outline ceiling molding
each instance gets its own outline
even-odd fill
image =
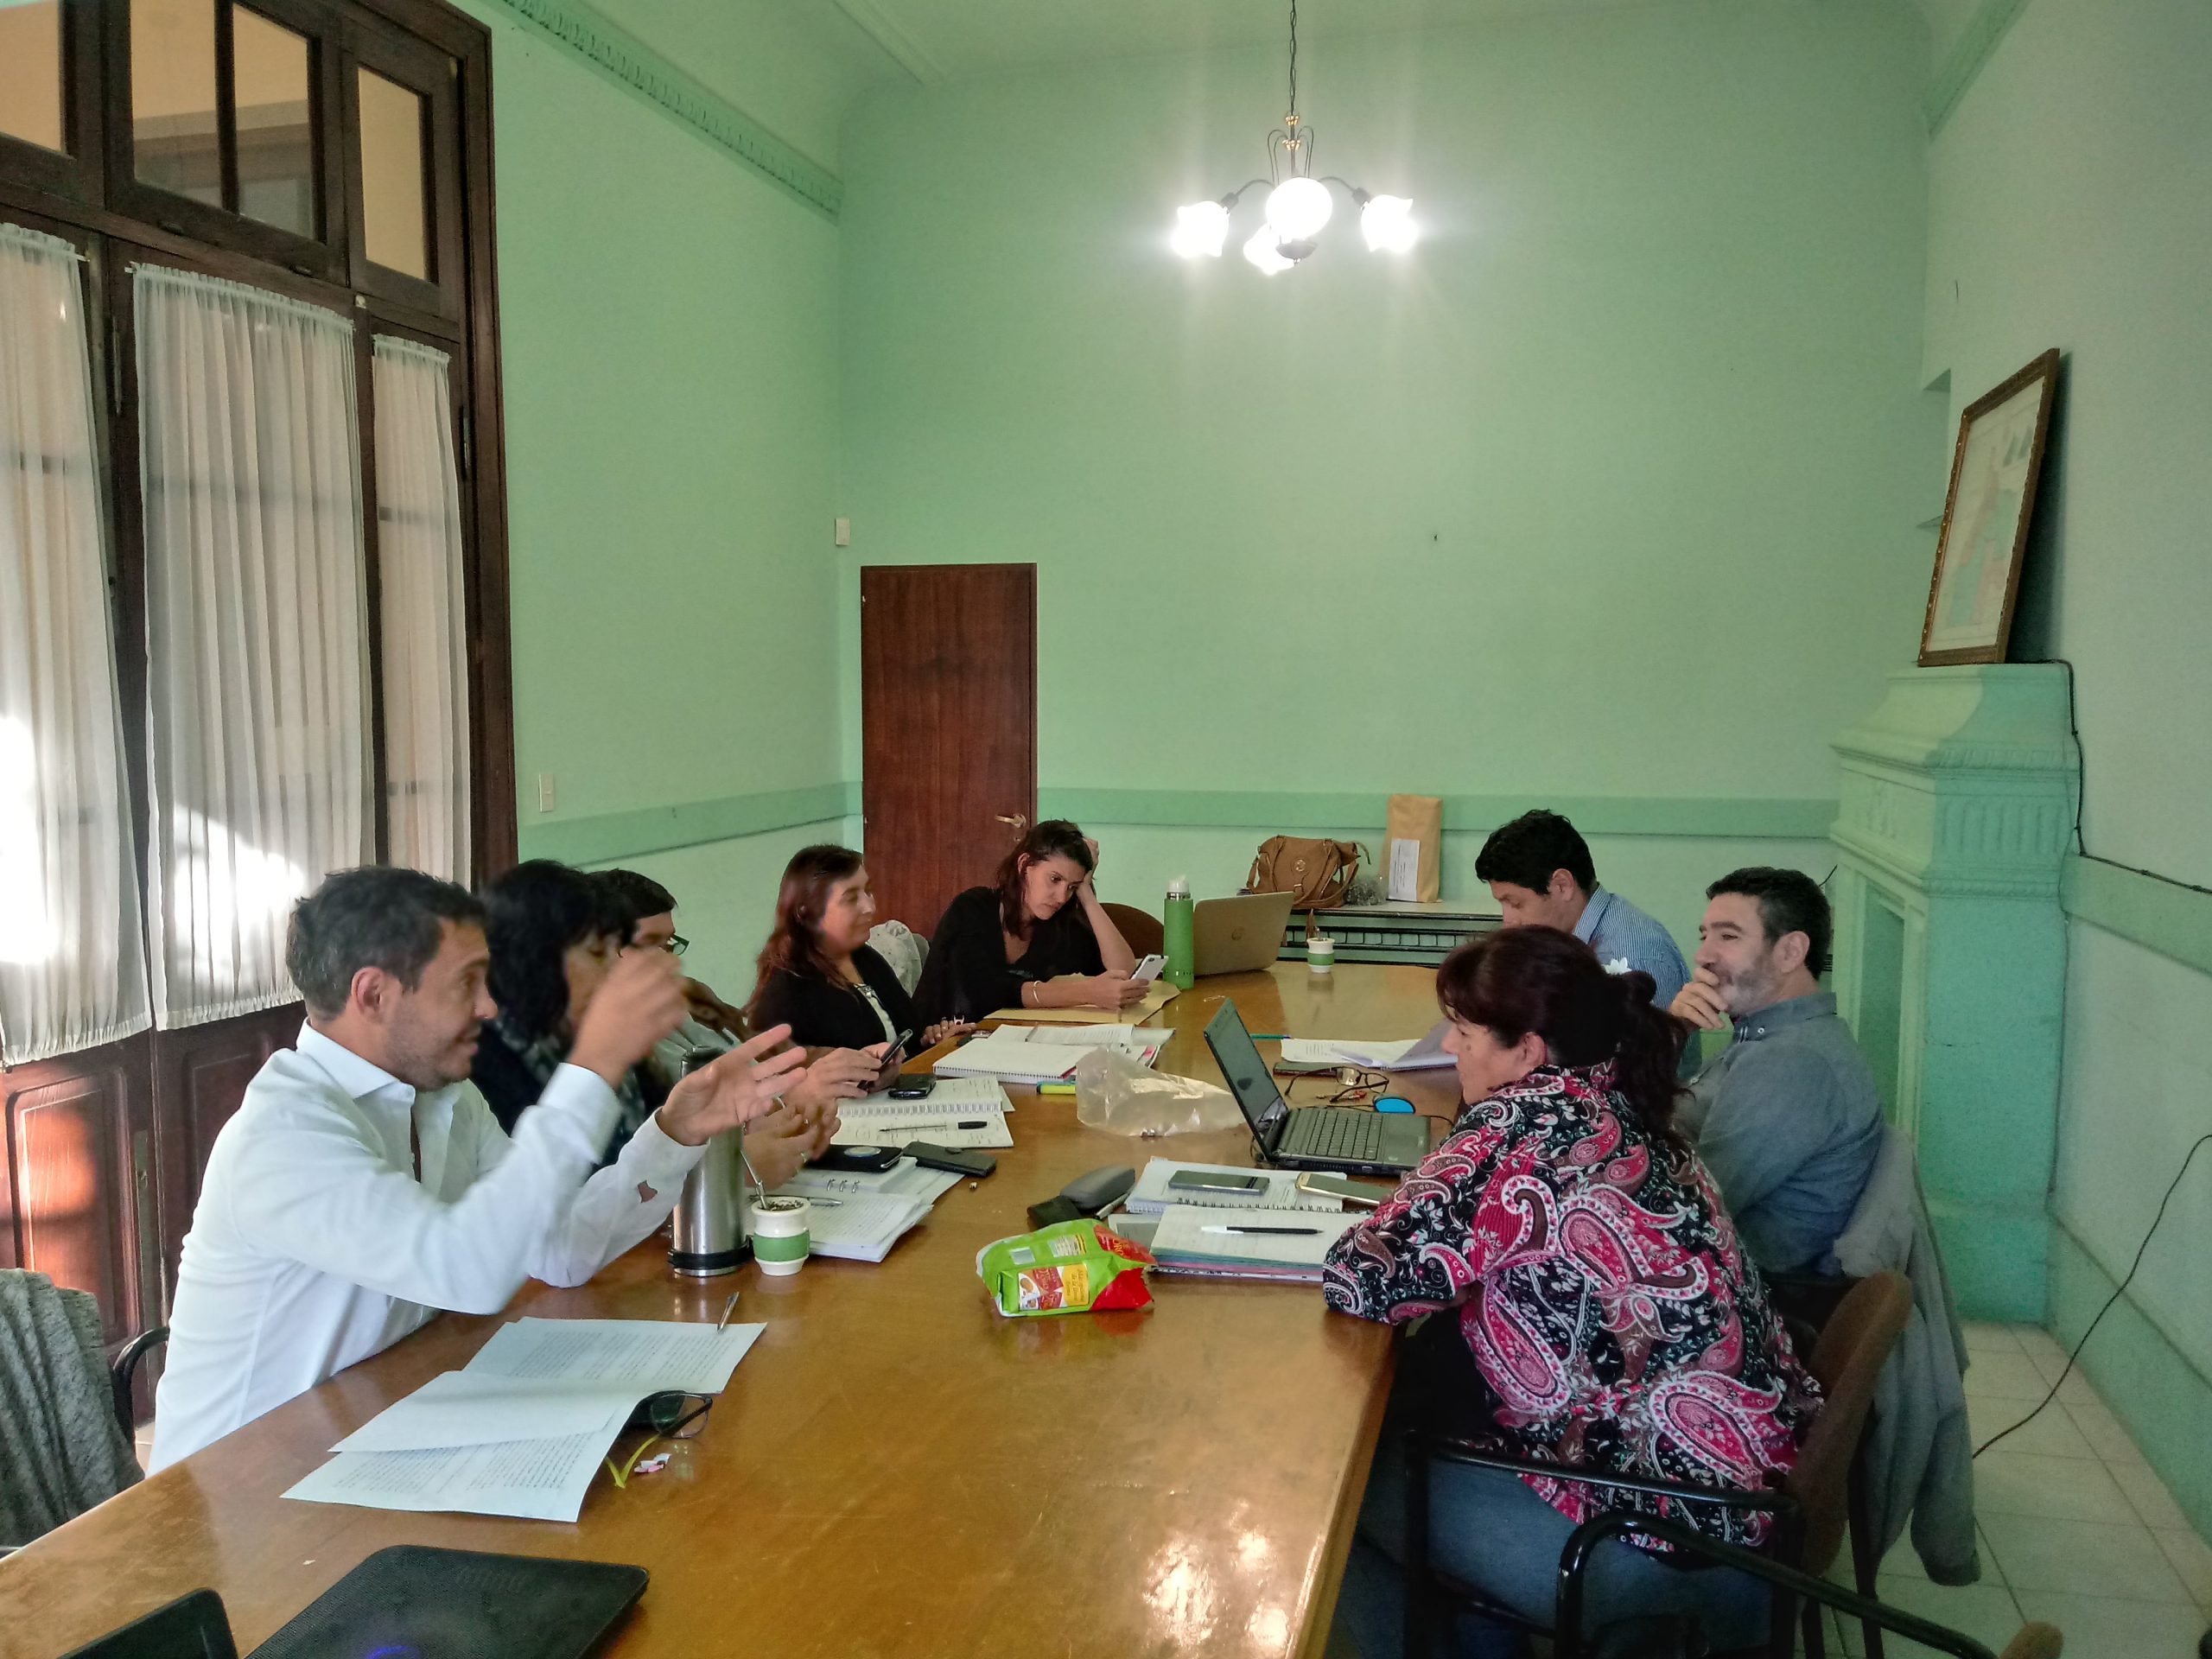
[[[842,181],[788,145],[741,110],[579,0],[499,0],[508,10],[533,25],[604,75],[647,99],[798,200],[836,221],[842,208]]]
[[[947,71],[910,32],[893,20],[875,0],[832,0],[838,9],[918,84],[925,86],[939,84],[950,78]]]
[[[2028,0],[1982,0],[1931,81],[1923,101],[1923,111],[1931,138],[1941,130],[1993,54],[2001,39],[2026,5]]]

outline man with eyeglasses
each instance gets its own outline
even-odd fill
[[[839,1124],[838,1103],[863,1096],[874,1089],[882,1060],[878,1052],[842,1049],[820,1054],[785,1090],[775,1110],[746,1127],[743,1150],[758,1179],[772,1189],[789,1179],[803,1163],[827,1149]],[[658,1045],[640,1068],[649,1103],[664,1095],[681,1074],[685,1056],[698,1050],[721,1052],[748,1034],[745,1015],[699,980],[686,976],[682,982],[690,1018]],[[658,950],[681,959],[690,943],[675,931],[676,898],[664,886],[639,872],[615,868],[594,875],[616,912],[630,919],[631,936],[624,954]]]

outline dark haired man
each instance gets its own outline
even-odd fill
[[[1505,925],[1548,925],[1584,940],[1608,968],[1642,970],[1655,981],[1654,1001],[1662,1007],[1669,1003],[1688,978],[1688,970],[1671,936],[1656,919],[1599,883],[1586,842],[1566,817],[1548,810],[1535,809],[1493,830],[1477,858],[1476,871],[1500,906]]]
[[[1672,1002],[1672,1013],[1706,1030],[1732,1029],[1732,1041],[1699,1074],[1680,1120],[1713,1175],[1749,1254],[1769,1273],[1828,1272],[1834,1241],[1851,1219],[1879,1148],[1883,1114],[1872,1074],[1819,977],[1827,969],[1832,925],[1827,898],[1811,878],[1796,870],[1751,866],[1712,883],[1693,977]]]
[[[467,891],[414,871],[372,868],[335,873],[294,910],[286,964],[308,1009],[296,1046],[270,1057],[213,1144],[180,1267],[166,1368],[158,1389],[154,1467],[170,1465],[419,1327],[438,1309],[496,1313],[528,1277],[578,1285],[662,1224],[709,1137],[767,1111],[799,1054],[755,1060],[789,1036],[779,1028],[683,1080],[606,1169],[592,1173],[620,1109],[614,1089],[630,1066],[682,1018],[683,1000],[669,957],[641,953],[612,969],[586,1010],[568,1058],[508,1137],[468,1078],[481,1022],[493,1016],[482,905]]]

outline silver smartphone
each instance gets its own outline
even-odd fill
[[[1175,1172],[1166,1184],[1170,1192],[1197,1192],[1220,1195],[1249,1196],[1266,1193],[1268,1183],[1263,1174],[1190,1169]]]
[[[1163,955],[1153,954],[1146,957],[1138,963],[1132,973],[1131,978],[1140,984],[1150,984],[1164,969],[1166,959]]]

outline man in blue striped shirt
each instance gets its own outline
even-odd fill
[[[1542,925],[1568,931],[1586,943],[1606,966],[1643,971],[1655,980],[1654,1004],[1667,1008],[1690,976],[1675,942],[1662,925],[1624,899],[1599,885],[1591,853],[1584,839],[1567,818],[1547,810],[1528,811],[1492,832],[1477,858],[1476,871],[1500,906],[1505,926]]]

